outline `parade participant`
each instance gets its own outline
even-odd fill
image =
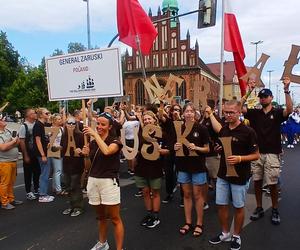
[[[122,248],[124,235],[124,229],[120,214],[120,196],[119,173],[120,164],[119,157],[122,145],[118,137],[110,134],[111,128],[112,130],[113,120],[111,114],[105,112],[100,114],[97,120],[97,131],[95,131],[89,127],[84,127],[84,134],[91,136],[95,139],[88,146],[84,146],[83,150],[83,154],[90,156],[92,163],[88,179],[87,192],[90,204],[95,207],[99,224],[99,240],[96,245],[91,249],[96,250],[105,250],[110,249],[107,240],[108,223],[110,219],[114,226],[114,232],[117,250],[121,250]]]
[[[158,116],[160,120],[162,128],[165,134],[169,139],[171,145],[174,145],[176,142],[176,138],[175,134],[176,134],[174,126],[173,121],[177,121],[181,120],[182,110],[181,106],[178,104],[173,104],[170,108],[168,115],[164,115],[165,110],[162,110],[162,107],[159,109]],[[173,193],[176,187],[177,183],[177,176],[175,168],[175,152],[172,146],[170,149],[170,154],[166,156],[164,161],[165,179],[166,190],[167,196],[161,201],[166,204],[173,200]],[[181,192],[182,196],[183,198],[183,193]],[[181,203],[183,204],[183,199]]]
[[[37,111],[37,116],[38,120],[35,123],[33,128],[34,146],[35,155],[38,159],[41,171],[39,182],[39,202],[52,202],[55,198],[52,196],[48,195],[48,190],[50,170],[50,162],[47,157],[47,149],[49,141],[48,137],[45,133],[45,125],[49,119],[50,113],[47,109],[43,108],[39,108]]]
[[[203,211],[204,199],[203,194],[207,180],[205,161],[205,154],[209,152],[209,137],[207,129],[202,125],[195,122],[196,110],[193,104],[189,102],[184,106],[183,111],[184,122],[182,125],[182,133],[185,129],[188,122],[194,122],[191,132],[185,137],[189,143],[188,149],[183,143],[176,142],[174,146],[174,150],[177,151],[183,147],[183,151],[185,152],[185,156],[176,156],[175,162],[178,173],[178,182],[182,185],[184,196],[185,225],[180,228],[180,233],[183,235],[187,234],[189,231],[194,230],[193,232],[193,236],[197,237],[203,234]],[[195,201],[195,207],[197,216],[196,225],[193,229],[192,222],[192,215],[193,197]],[[192,151],[198,155],[196,156],[188,156],[188,150]]]
[[[271,223],[275,225],[280,225],[280,218],[278,210],[278,193],[277,184],[280,173],[280,164],[279,155],[282,152],[281,143],[280,124],[284,122],[292,111],[292,102],[289,89],[290,81],[289,77],[284,77],[283,80],[285,97],[286,99],[286,109],[277,109],[272,106],[273,95],[270,89],[262,89],[258,95],[262,109],[244,109],[243,111],[245,116],[250,122],[251,126],[256,132],[258,139],[258,144],[260,152],[260,159],[253,163],[252,168],[253,177],[257,207],[249,219],[255,221],[264,216],[264,211],[262,207],[262,190],[263,180],[265,180],[271,191],[272,207]],[[255,81],[251,80],[248,94],[242,99],[245,101],[255,86]]]
[[[210,183],[214,189],[215,185],[217,179],[217,175],[219,167],[219,164],[220,160],[217,153],[214,150],[214,145],[218,137],[217,133],[214,130],[212,126],[210,118],[207,112],[205,112],[201,124],[205,126],[208,130],[209,134],[209,144],[210,150],[208,154],[206,156],[206,164],[208,171],[209,178],[211,182]],[[210,110],[212,110],[212,113],[217,120],[221,123],[221,121],[219,117],[215,114],[215,104],[214,100],[208,100],[207,102]]]
[[[219,219],[222,229],[222,233],[209,241],[212,244],[217,244],[224,242],[231,241],[231,250],[237,250],[241,248],[241,240],[240,235],[244,221],[244,213],[245,200],[251,174],[251,161],[256,160],[259,158],[256,135],[253,129],[243,124],[239,119],[241,111],[241,103],[236,100],[226,101],[224,108],[224,112],[226,123],[223,127],[217,120],[209,107],[206,111],[210,118],[215,131],[218,133],[219,137],[232,137],[231,146],[232,154],[225,160],[225,155],[221,142],[216,148],[221,154],[220,166],[216,186],[216,203],[218,206],[218,213]],[[231,198],[234,208],[234,229],[232,237],[230,236],[229,213],[229,204]],[[226,160],[228,164],[234,165],[237,176],[231,177],[227,177],[227,169]]]
[[[134,129],[135,127],[139,128],[140,124],[139,121],[135,120],[136,121],[127,121],[123,124],[123,128],[125,131],[125,135],[126,145],[131,148],[135,147],[134,146]],[[127,160],[128,166],[128,172],[130,175],[134,175],[134,171],[136,163],[135,159],[131,159],[133,160]]]
[[[19,138],[17,137],[12,138],[12,133],[6,129],[7,124],[4,120],[4,117],[0,113],[0,194],[1,206],[3,209],[10,210],[15,208],[15,205],[19,205],[24,202],[15,200],[13,189],[14,184],[16,179],[17,169],[18,152]]]
[[[159,214],[161,201],[160,196],[160,191],[163,173],[163,159],[160,157],[157,160],[151,160],[145,159],[141,151],[141,150],[144,145],[150,145],[148,149],[147,148],[147,153],[151,154],[154,149],[153,143],[147,142],[140,134],[139,139],[139,152],[137,156],[137,163],[135,171],[135,178],[136,184],[138,188],[142,189],[145,207],[147,211],[147,215],[141,220],[141,225],[149,228],[153,228],[160,224]],[[142,118],[144,126],[151,124],[152,125],[158,126],[158,119],[155,114],[151,111],[145,111]],[[160,156],[168,155],[169,152],[167,144],[164,138],[156,138],[160,145],[159,152]],[[155,138],[155,131],[150,132],[150,136]]]
[[[53,169],[52,188],[55,194],[59,195],[62,193],[61,180],[63,168],[63,160],[61,156],[57,158],[55,157],[49,157],[48,159]],[[57,128],[60,130],[59,131],[55,139],[51,150],[55,152],[56,151],[60,151],[61,149],[61,140],[63,132],[63,127],[62,129],[63,123],[62,116],[59,114],[53,114],[50,119],[53,128]]]
[[[76,128],[76,121],[74,117],[68,117],[63,133],[61,141],[62,148],[63,162],[63,168],[65,187],[65,191],[68,195],[70,207],[64,210],[63,213],[65,215],[69,215],[73,218],[82,214],[84,209],[83,200],[83,195],[81,189],[81,178],[84,168],[84,163],[82,155],[81,155],[84,142],[83,141],[83,133]],[[69,130],[67,129],[73,130],[73,136],[76,148],[72,148],[70,151],[70,156],[66,155],[67,150],[68,146]],[[74,154],[77,153],[77,156]]]
[[[21,152],[22,150],[23,160],[24,180],[25,184],[26,198],[29,200],[33,200],[37,199],[39,188],[40,166],[37,157],[35,156],[34,149],[33,127],[37,118],[36,113],[34,109],[29,108],[25,110],[24,115],[25,115],[25,119],[24,123],[20,127],[19,134],[20,144]],[[31,189],[32,183],[33,181],[34,193]]]

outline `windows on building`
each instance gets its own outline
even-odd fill
[[[186,91],[186,83],[184,80],[179,88],[178,83],[176,83],[176,96],[181,96],[181,100],[183,100],[187,98]]]
[[[142,105],[144,104],[145,96],[145,92],[144,85],[142,81],[142,80],[139,79],[136,83],[135,90],[135,94],[136,100],[135,100],[137,105]]]

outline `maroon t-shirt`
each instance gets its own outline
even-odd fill
[[[90,157],[92,164],[89,176],[91,177],[100,178],[118,178],[119,174],[120,164],[120,160],[119,155],[121,148],[122,150],[122,145],[120,141],[116,137],[108,136],[105,140],[105,142],[108,146],[113,143],[118,144],[119,148],[119,149],[115,154],[109,155],[107,156],[103,154],[95,140],[93,140],[90,144]]]

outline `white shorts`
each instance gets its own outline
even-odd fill
[[[89,201],[89,204],[94,205],[101,205],[99,204],[108,205],[115,205],[120,204],[120,187],[116,179],[117,178],[98,178],[90,177],[88,178],[87,189],[87,193]]]

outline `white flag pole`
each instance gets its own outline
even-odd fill
[[[222,0],[222,20],[221,37],[221,47],[220,64],[220,80],[219,97],[219,117],[222,118],[222,106],[223,92],[224,76],[223,78],[224,72],[224,32],[225,22],[224,24],[225,2],[227,0]]]

